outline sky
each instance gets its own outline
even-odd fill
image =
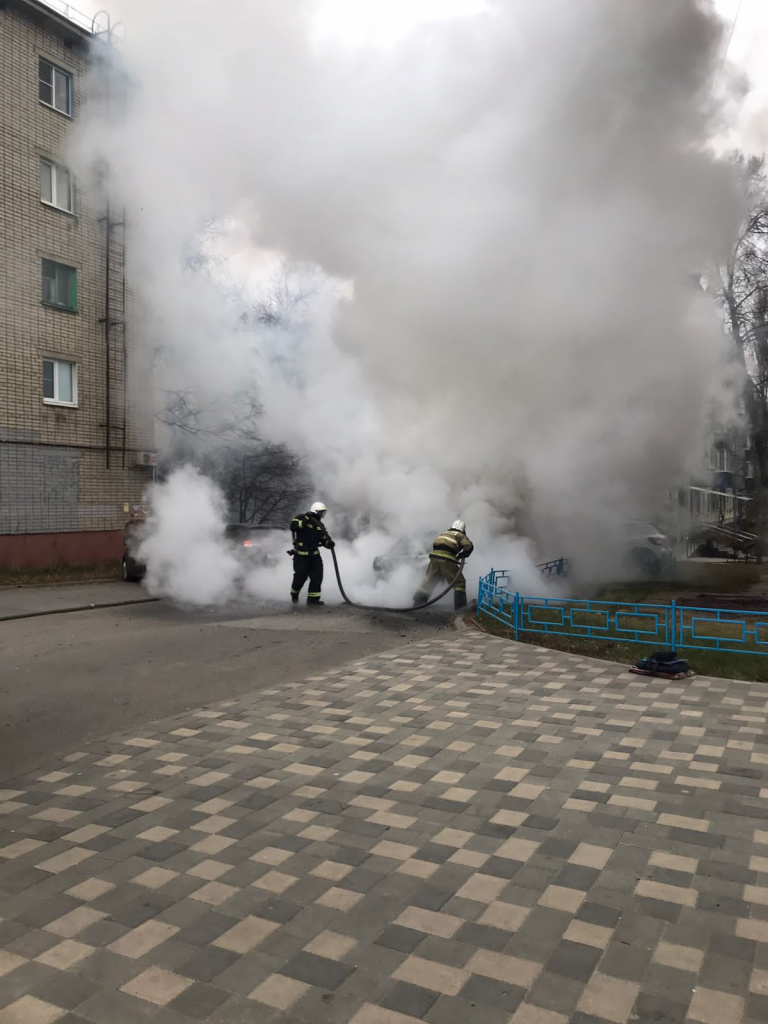
[[[317,30],[321,37],[332,37],[351,46],[375,42],[381,45],[389,45],[406,35],[420,22],[472,14],[484,8],[484,0],[321,0]],[[768,106],[768,62],[764,59],[768,48],[768,2],[764,0],[714,0],[714,5],[727,23],[735,26],[728,50],[728,60],[749,75],[751,90],[744,102],[739,123],[728,142],[753,152],[768,151],[768,117],[764,114]],[[103,0],[79,0],[71,7],[88,17],[111,6]],[[67,6],[63,0],[42,0],[58,10]]]
[[[734,140],[743,148],[756,152],[765,152],[768,147],[768,64],[764,58],[768,46],[768,4],[763,0],[716,0],[716,7],[728,24],[735,25],[728,52],[728,60],[744,70],[750,78],[751,90],[744,103],[738,132]]]
[[[729,142],[747,150],[761,152],[768,150],[768,63],[764,58],[768,48],[768,2],[764,0],[714,0],[714,5],[728,25],[733,29],[727,51],[727,59],[746,73],[750,80],[751,91],[744,102],[741,118]],[[406,35],[418,22],[472,14],[484,8],[484,0],[322,0],[322,12],[318,23],[321,33],[345,40],[351,45],[377,41],[381,44],[392,43]]]

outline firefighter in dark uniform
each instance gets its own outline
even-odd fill
[[[323,575],[323,561],[319,551],[320,547],[332,549],[335,545],[322,522],[327,510],[326,506],[320,502],[314,502],[309,512],[296,516],[290,524],[293,540],[293,561],[294,573],[291,591],[291,599],[294,604],[298,603],[300,592],[305,582],[309,581],[307,605],[322,605],[321,590]]]
[[[455,520],[450,528],[435,538],[429,558],[429,565],[423,582],[412,598],[415,606],[426,602],[440,579],[447,584],[454,583],[454,603],[456,611],[467,606],[466,581],[459,562],[468,558],[474,550],[474,546],[467,536],[465,523],[461,520]]]

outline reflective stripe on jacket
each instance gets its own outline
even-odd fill
[[[474,546],[465,534],[457,530],[447,530],[434,539],[432,551],[430,557],[438,557],[457,562],[461,559],[466,559],[471,555]]]
[[[295,517],[290,524],[290,529],[292,533],[295,553],[299,555],[318,555],[320,546],[326,546],[330,538],[325,527],[317,516],[310,512]]]

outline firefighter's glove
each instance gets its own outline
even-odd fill
[[[328,538],[325,543],[326,548],[331,549],[335,548],[335,543],[332,539]]]
[[[296,553],[294,549],[290,549],[292,550],[288,550],[287,553],[290,556],[294,556]]]

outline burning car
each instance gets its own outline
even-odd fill
[[[421,566],[425,565],[432,547],[433,535],[429,535],[415,541],[408,538],[401,538],[385,553],[374,558],[373,563],[373,570],[376,577],[381,578],[387,577],[394,571],[402,566]]]
[[[231,544],[244,569],[248,570],[259,567],[274,566],[283,561],[283,553],[281,545],[290,539],[286,529],[251,524],[233,523],[225,527],[225,537]],[[146,574],[146,565],[138,558],[137,551],[141,538],[140,527],[145,521],[145,516],[134,516],[126,525],[124,532],[124,550],[122,560],[123,579],[127,582],[140,582]]]
[[[621,564],[628,577],[645,579],[661,577],[673,571],[675,563],[672,541],[652,523],[638,520],[621,522],[616,537],[607,543],[617,546],[614,556],[616,564]],[[425,565],[432,547],[433,535],[418,539],[400,538],[390,549],[373,559],[373,570],[376,577],[383,579],[402,566],[421,568]],[[537,566],[543,577],[564,576],[569,570],[569,559],[559,558]]]

